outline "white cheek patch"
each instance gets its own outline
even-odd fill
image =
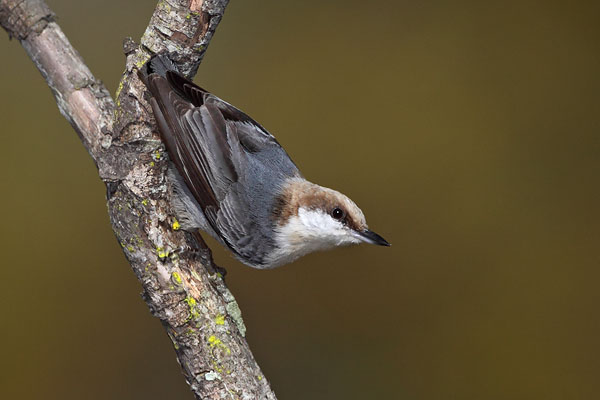
[[[301,256],[315,251],[324,250],[337,246],[360,243],[360,240],[355,237],[352,232],[341,223],[322,211],[312,210],[304,208],[299,208],[298,214],[289,218],[286,224],[278,228],[276,236],[277,250],[270,257],[270,262],[276,265],[291,262]]]
[[[340,222],[335,220],[321,211],[312,210],[300,207],[298,211],[298,217],[301,223],[305,228],[307,232],[311,232],[316,236],[327,236],[339,234],[345,234],[344,227]]]
[[[323,247],[329,247],[357,243],[361,242],[352,235],[352,231],[339,221],[334,219],[329,215],[320,210],[312,210],[300,207],[298,211],[298,224],[302,230],[305,238],[314,240],[320,242]]]

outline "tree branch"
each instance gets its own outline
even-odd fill
[[[229,0],[171,0],[159,2],[139,45],[129,38],[125,40],[126,68],[117,91],[115,103],[104,86],[95,78],[54,20],[54,14],[42,0],[0,0],[0,23],[10,36],[19,40],[46,80],[56,99],[60,111],[75,129],[97,166],[101,178],[107,186],[107,201],[112,227],[134,272],[142,284],[144,297],[152,313],[159,318],[172,341],[187,381],[197,398],[276,399],[244,339],[245,329],[238,304],[215,269],[210,251],[199,236],[180,231],[171,211],[168,184],[165,178],[167,163],[163,147],[157,135],[151,110],[144,98],[145,89],[135,73],[152,54],[168,50],[182,72],[189,77],[194,75]]]

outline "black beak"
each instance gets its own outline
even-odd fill
[[[364,231],[359,232],[360,238],[364,241],[368,243],[374,244],[382,246],[391,246],[391,244],[389,243],[382,237],[376,233],[372,231],[368,230],[364,230]]]

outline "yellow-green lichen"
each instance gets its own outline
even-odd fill
[[[188,320],[193,319],[198,319],[200,315],[197,309],[196,308],[197,303],[195,299],[191,296],[187,296],[184,300],[187,304],[189,309],[190,316],[189,314]]]
[[[211,335],[208,339],[209,346],[212,348],[218,348],[224,350],[228,355],[231,354],[231,351],[228,346],[227,346],[219,339],[214,335]]]
[[[156,250],[157,254],[160,259],[164,259],[165,258],[169,255],[169,251],[167,251],[162,247],[157,247]]]
[[[180,223],[177,221],[178,220],[174,218],[172,225],[172,229],[175,230],[179,230],[181,226],[180,227]]]
[[[142,205],[147,206],[148,204],[148,199],[143,199],[142,201]]]
[[[216,371],[221,372],[224,370],[214,358],[211,362]]]
[[[172,277],[175,282],[180,285],[181,285],[182,281],[182,279],[179,273],[175,271],[175,272],[172,273]]]
[[[137,69],[141,69],[146,62],[150,59],[150,55],[148,54],[144,54],[144,55],[141,59],[136,61],[135,66],[136,64]]]
[[[166,1],[162,1],[158,3],[157,8],[161,8],[165,10],[166,10],[167,13],[170,13],[171,11],[171,7]]]
[[[185,333],[187,335],[192,335],[196,334],[196,332],[193,328],[189,328]]]
[[[155,162],[153,161],[151,161],[149,165],[151,166],[149,167],[154,167],[155,166]]]
[[[217,316],[214,321],[216,325],[224,325],[225,321],[225,316],[223,315],[217,315]]]
[[[117,99],[117,105],[119,105],[119,100],[118,100],[120,92],[121,92],[124,86],[124,79],[121,79],[119,83],[118,87],[115,94],[115,99]]]

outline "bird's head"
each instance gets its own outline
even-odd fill
[[[363,242],[385,246],[390,245],[387,241],[377,234],[369,230],[363,213],[355,203],[342,193],[314,184],[302,179],[293,179],[282,189],[282,195],[278,198],[274,213],[280,245],[286,246],[291,251],[301,252],[298,256],[317,250],[322,250],[337,246],[356,244]]]

